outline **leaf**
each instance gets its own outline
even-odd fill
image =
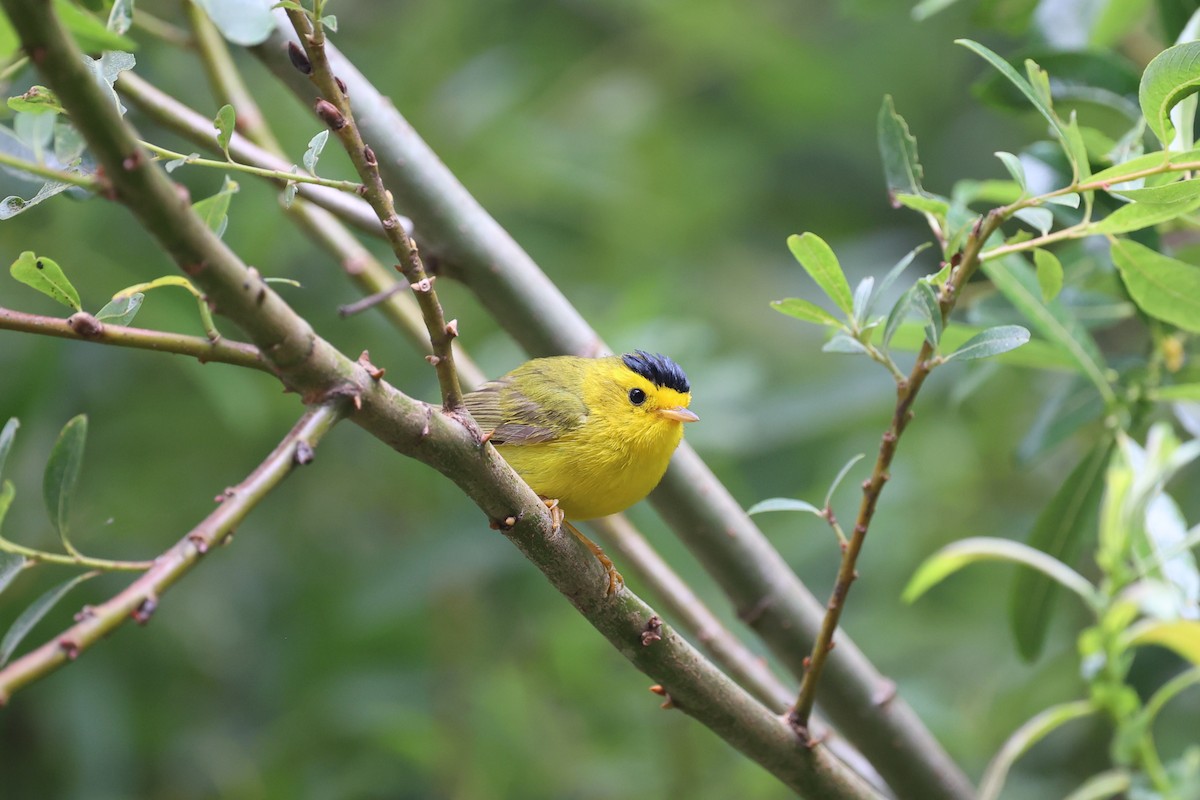
[[[1122,637],[1122,644],[1127,647],[1134,647],[1148,645],[1158,645],[1171,650],[1195,666],[1200,666],[1200,621],[1189,620],[1160,621],[1156,620],[1145,620],[1131,627]]]
[[[120,35],[126,33],[132,25],[134,10],[134,0],[115,0],[110,11],[106,27],[110,31]]]
[[[26,560],[24,556],[6,552],[0,551],[0,594],[8,587],[24,567]],[[0,511],[3,510],[2,502],[4,497],[0,494]],[[0,520],[4,514],[0,512]]]
[[[124,326],[129,325],[142,305],[145,295],[138,292],[131,295],[118,296],[105,305],[95,316],[98,321]]]
[[[1129,203],[1116,210],[1103,219],[1088,226],[1087,232],[1095,234],[1118,234],[1131,232],[1179,218],[1200,208],[1200,196],[1173,203]]]
[[[892,197],[893,205],[902,206],[923,213],[931,214],[942,218],[950,211],[950,205],[944,198],[908,193],[894,193]]]
[[[825,344],[822,348],[823,352],[851,354],[864,354],[868,352],[866,347],[859,341],[844,333],[839,332],[832,337]]]
[[[236,113],[234,107],[229,104],[225,104],[218,111],[213,121],[214,127],[217,131],[216,139],[227,160],[232,161],[229,151],[229,144],[236,127]]]
[[[794,257],[831,300],[848,316],[852,314],[852,298],[848,282],[836,256],[826,242],[812,232],[788,236],[787,243]]]
[[[1054,220],[1053,213],[1049,210],[1044,208],[1028,207],[1019,209],[1013,214],[1018,218],[1040,232],[1043,235],[1047,234],[1052,226]]]
[[[860,329],[865,326],[873,292],[875,280],[873,276],[867,276],[861,280],[854,291],[852,303],[853,318],[856,328]]]
[[[1149,390],[1148,394],[1151,399],[1158,401],[1200,401],[1200,382],[1157,387]],[[0,451],[0,466],[2,466],[2,451]]]
[[[1007,61],[985,46],[968,39],[959,39],[954,42],[968,48],[986,60],[1007,79],[1025,96],[1038,112],[1044,116],[1056,133],[1071,164],[1074,177],[1078,178],[1080,168],[1075,154],[1069,144],[1069,135],[1062,123],[1030,83],[1020,76]],[[1027,60],[1027,64],[1034,62]]]
[[[1109,189],[1111,193],[1116,194],[1136,202],[1145,204],[1182,203],[1200,196],[1200,179],[1191,179],[1176,181],[1162,185],[1147,188],[1131,189]]]
[[[31,630],[69,591],[79,584],[99,574],[99,571],[91,571],[79,575],[48,591],[40,597],[23,612],[11,626],[0,643],[0,665],[6,663],[18,645]]]
[[[1019,757],[1057,728],[1068,722],[1091,715],[1097,710],[1090,700],[1082,700],[1052,706],[1034,716],[1011,735],[987,767],[979,787],[979,800],[995,800],[999,796],[1010,768]]]
[[[2,478],[7,457],[20,424],[16,417],[12,417],[6,423],[0,433],[0,478]]]
[[[1169,147],[1175,135],[1175,129],[1170,118],[1170,110],[1185,98],[1200,89],[1200,42],[1192,41],[1170,46],[1150,61],[1143,73],[1139,89],[1139,102],[1148,125],[1165,148]]]
[[[57,264],[51,259],[37,256],[31,251],[24,251],[10,267],[10,274],[17,280],[69,307],[76,311],[81,310],[79,294]]]
[[[1024,168],[1018,156],[1004,151],[999,151],[993,154],[999,158],[1014,180],[1020,187],[1023,196],[1027,190],[1027,180]]]
[[[233,44],[249,47],[263,43],[274,29],[274,23],[271,13],[272,0],[197,0],[197,5],[203,9],[224,38]]]
[[[133,69],[137,62],[133,55],[122,50],[112,50],[104,52],[100,59],[95,59],[85,56],[83,61],[95,78],[104,88],[108,96],[122,116],[126,113],[126,109],[121,102],[113,86],[122,71]]]
[[[944,357],[944,361],[955,359],[975,359],[998,355],[1015,349],[1027,343],[1031,337],[1029,331],[1022,326],[1014,325],[1005,325],[987,329],[977,334],[956,350]]]
[[[1111,246],[1112,261],[1119,271],[1132,300],[1148,315],[1194,333],[1200,333],[1200,268],[1169,257],[1129,239],[1116,239]]]
[[[819,517],[823,516],[823,512],[812,504],[801,500],[786,498],[772,498],[758,502],[750,507],[746,513],[752,515],[763,513],[783,511],[799,511],[811,513]]]
[[[86,53],[92,53],[104,51],[131,51],[137,49],[137,44],[132,39],[110,30],[97,19],[67,0],[54,0],[53,4],[56,15],[72,35],[79,47]]]
[[[1056,298],[1063,287],[1063,268],[1061,262],[1052,252],[1039,248],[1033,251],[1037,279],[1042,295],[1042,300],[1048,303]]]
[[[47,113],[59,114],[64,111],[55,93],[46,87],[39,85],[33,85],[21,95],[8,98],[7,103],[8,107],[14,111],[24,113],[37,115]]]
[[[935,291],[931,285],[924,281],[919,281],[915,286],[915,290],[913,306],[925,319],[925,339],[936,350],[939,343],[943,327],[943,321],[941,309]]]
[[[218,238],[222,237],[228,223],[227,213],[229,208],[232,195],[238,192],[240,185],[226,176],[221,190],[216,193],[193,204],[193,209],[204,221],[207,226],[216,234]]]
[[[1112,439],[1107,439],[1094,447],[1067,476],[1038,516],[1026,540],[1031,549],[1061,563],[1071,563],[1077,557],[1085,535],[1095,530],[1099,506],[1104,487],[1104,475],[1113,445]],[[1058,592],[1058,582],[1043,574],[1021,571],[1015,576],[1009,603],[1010,623],[1019,653],[1027,662],[1036,659],[1041,652]]]
[[[880,282],[877,288],[873,293],[864,316],[869,317],[879,298],[887,293],[895,281],[912,262],[918,254],[931,246],[932,242],[925,242],[912,249],[892,267]]]
[[[889,194],[895,203],[895,196],[900,193],[914,195],[922,195],[923,169],[918,159],[916,138],[912,136],[904,119],[896,112],[891,95],[885,95],[877,119],[877,141],[883,164]]]
[[[922,0],[913,7],[911,12],[912,18],[917,21],[923,21],[959,1],[957,0]]]
[[[929,589],[965,566],[980,561],[1006,561],[1027,566],[1042,573],[1075,592],[1094,610],[1102,601],[1096,589],[1080,574],[1062,562],[1025,544],[1009,540],[989,537],[975,537],[959,540],[944,547],[921,564],[902,593],[903,601],[912,603]]]
[[[1077,209],[1080,204],[1080,194],[1073,192],[1065,194],[1045,198],[1045,203]]]
[[[326,129],[321,131],[317,134],[309,141],[307,149],[303,156],[303,163],[306,170],[311,174],[316,175],[316,166],[320,156],[327,142],[330,131]]]
[[[1125,792],[1132,786],[1132,779],[1128,770],[1122,769],[1113,769],[1093,775],[1082,784],[1063,800],[1108,800],[1115,797],[1125,797]]]
[[[1161,168],[1180,154],[1171,154],[1164,151],[1156,151],[1144,155],[1138,156],[1095,173],[1090,177],[1090,182],[1114,184],[1118,184],[1129,180],[1129,176],[1149,170],[1153,170]]]
[[[916,291],[916,283],[899,297],[889,313],[885,326],[882,344],[885,348],[890,346],[892,339],[900,329],[911,307]]]
[[[821,325],[826,325],[841,328],[845,324],[820,306],[800,298],[787,298],[771,302],[770,306],[779,312],[795,318]]]
[[[326,15],[320,18],[321,25],[330,31],[336,33],[338,28],[337,16],[333,15]]]
[[[51,521],[59,535],[65,549],[70,553],[75,553],[68,536],[70,506],[76,489],[81,468],[87,433],[87,416],[82,414],[70,420],[63,428],[51,452],[43,477],[43,493],[46,506]]]
[[[826,508],[830,507],[832,497],[837,488],[853,466],[859,461],[865,457],[865,454],[857,454],[848,461],[841,469],[832,482],[825,496],[824,505]]]
[[[1013,366],[1056,371],[1079,372],[1078,365],[1059,348],[1043,340],[1031,339],[1027,344],[1015,350],[1009,351],[996,357],[996,363]],[[924,326],[913,323],[899,325],[893,336],[890,349],[902,351],[917,352],[924,342]],[[960,347],[984,329],[977,326],[956,323],[942,332],[941,345],[943,349],[952,351]]]

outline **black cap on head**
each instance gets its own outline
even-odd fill
[[[645,378],[658,386],[669,388],[681,393],[686,393],[690,391],[688,379],[681,367],[668,357],[658,354],[650,354],[644,351],[638,350],[633,353],[625,354],[621,357],[623,362],[629,369]]]

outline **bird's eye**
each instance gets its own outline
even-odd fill
[[[628,395],[631,402],[635,405],[641,405],[645,402],[647,397],[645,392],[639,388],[632,388]]]

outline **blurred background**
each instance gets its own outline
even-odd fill
[[[1003,178],[994,150],[1014,150],[1042,133],[1038,121],[984,109],[969,89],[986,67],[952,40],[967,35],[1008,53],[1016,41],[978,26],[972,1],[917,23],[904,3],[864,0],[821,2],[362,2],[339,0],[337,43],[395,104],[476,197],[520,242],[614,348],[668,352],[689,372],[701,421],[687,436],[745,506],[778,494],[818,502],[841,465],[856,453],[873,453],[894,401],[890,377],[864,359],[820,353],[821,333],[768,309],[770,299],[817,296],[784,244],[789,234],[813,230],[831,243],[852,279],[881,273],[928,235],[919,215],[890,208],[875,143],[875,117],[887,92],[918,138],[928,188],[945,194],[957,178]],[[152,798],[785,798],[776,781],[684,715],[660,710],[646,679],[601,639],[448,481],[345,424],[243,524],[234,540],[166,595],[147,629],[126,626],[67,669],[19,693],[0,718],[0,783],[5,797]],[[1014,455],[1055,379],[1008,368],[979,376],[958,365],[934,374],[898,454],[843,625],[974,779],[1018,724],[1051,703],[1078,698],[1075,606],[1062,602],[1047,651],[1034,665],[1017,659],[1006,624],[1011,567],[977,567],[909,607],[898,596],[917,563],[943,544],[971,534],[1020,538],[1082,450],[1072,442],[1031,461]],[[7,472],[18,492],[3,533],[24,544],[55,547],[40,497],[41,471],[59,428],[75,414],[88,414],[91,431],[73,523],[76,544],[89,555],[145,559],[168,547],[211,509],[213,496],[243,478],[291,426],[301,409],[271,378],[220,365],[0,331],[0,419],[22,420]],[[240,177],[225,240],[264,274],[300,281],[280,291],[322,334],[353,355],[366,348],[400,389],[428,400],[437,396],[433,372],[378,315],[339,319],[336,307],[358,297],[336,267],[286,222],[271,187]],[[61,263],[93,313],[122,287],[176,271],[120,205],[57,198],[0,225],[0,262],[29,249]],[[1079,723],[1057,733],[1018,763],[1007,797],[1058,797],[1105,764],[1106,731]],[[759,522],[815,595],[828,596],[840,554],[826,526],[811,516],[767,515]],[[138,73],[210,116],[217,109],[194,56],[136,31]],[[505,372],[525,358],[460,286],[438,284],[466,347],[491,375]],[[295,161],[320,125],[251,58],[237,57]],[[705,575],[646,506],[630,516],[726,619],[731,611]],[[150,293],[136,325],[201,334],[193,301],[180,290]],[[70,571],[43,566],[0,595],[0,629]],[[127,579],[106,575],[80,588],[33,633],[26,646],[52,636],[82,604],[114,593]],[[1171,706],[1161,720],[1160,749],[1176,754],[1200,708],[1194,694]],[[64,309],[3,275],[0,306],[63,316]],[[217,191],[223,175],[191,166],[173,173],[198,198]],[[148,139],[188,153],[195,149],[130,114]],[[332,143],[319,164],[323,176],[351,176]],[[176,3],[144,2],[137,8],[183,24]],[[844,518],[858,499],[850,479],[834,502]],[[937,268],[927,251],[911,275]],[[1180,497],[1194,522],[1198,501]]]

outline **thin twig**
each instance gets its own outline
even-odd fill
[[[834,587],[828,603],[821,629],[813,645],[796,703],[789,715],[789,721],[803,734],[808,734],[807,726],[816,698],[817,685],[828,655],[834,645],[834,637],[847,596],[857,575],[856,563],[875,512],[880,494],[889,477],[890,466],[899,440],[912,418],[912,405],[924,382],[933,367],[934,348],[927,340],[922,346],[909,376],[897,385],[897,398],[891,422],[881,439],[878,455],[870,478],[862,484],[863,494],[853,531],[843,554]],[[1000,213],[994,212],[979,221],[965,244],[961,260],[941,289],[939,303],[943,319],[947,318],[956,303],[960,290],[979,266],[981,249],[988,238],[1004,219]]]
[[[91,175],[66,171],[16,157],[6,153],[0,152],[0,165],[50,181],[73,185],[94,192],[99,190],[101,183],[97,178]]]
[[[161,159],[181,161],[185,164],[245,173],[282,183],[293,182],[302,184],[306,183],[325,187],[348,193],[357,193],[362,185],[352,181],[322,178],[298,171],[266,169],[229,160],[221,160],[209,159],[170,150],[142,140],[141,145]]]
[[[23,556],[31,562],[40,562],[68,566],[74,566],[105,571],[144,571],[153,565],[154,561],[135,561],[104,559],[85,556],[76,552],[72,554],[62,554],[30,548],[0,537],[0,551],[7,552]]]
[[[171,548],[156,558],[148,570],[115,596],[98,605],[85,607],[76,624],[44,644],[0,669],[0,708],[7,703],[13,692],[67,664],[130,618],[144,625],[153,613],[163,593],[200,561],[209,550],[226,542],[236,526],[297,466],[310,463],[315,445],[343,416],[346,402],[316,406],[308,410],[265,460],[242,482],[224,492],[219,506]]]
[[[287,13],[303,45],[310,79],[322,96],[315,105],[317,114],[340,140],[363,182],[363,196],[379,216],[388,242],[399,261],[397,268],[402,272],[416,296],[429,334],[432,354],[428,357],[437,372],[444,408],[455,412],[462,407],[462,392],[454,363],[452,343],[458,334],[456,321],[447,322],[433,285],[434,279],[427,275],[415,242],[405,231],[396,213],[391,194],[384,185],[375,153],[364,141],[354,117],[346,94],[330,65],[325,50],[324,28],[320,23],[313,25],[303,11],[289,9]]]
[[[81,312],[67,319],[25,313],[0,307],[0,330],[10,330],[122,347],[150,350],[193,357],[202,363],[215,362],[255,369],[270,373],[271,368],[257,348],[252,345],[223,338],[214,341],[209,338],[116,325],[96,320],[92,315]]]

